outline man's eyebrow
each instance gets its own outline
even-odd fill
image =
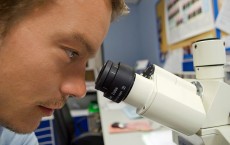
[[[86,38],[83,34],[78,33],[74,33],[73,35],[73,39],[79,41],[84,47],[85,45],[85,49],[86,48],[88,53],[92,56],[94,56],[96,52],[95,51],[95,50],[92,45]]]

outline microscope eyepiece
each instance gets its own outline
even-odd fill
[[[95,88],[100,91],[104,92],[104,96],[109,99],[113,101],[118,103],[125,99],[129,93],[132,87],[135,80],[135,70],[130,67],[126,65],[120,63],[116,64],[111,61],[107,61],[103,67],[102,68],[96,80],[96,84]]]

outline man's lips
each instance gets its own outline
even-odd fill
[[[52,115],[55,109],[50,108],[42,106],[39,106],[40,110],[44,113],[45,116],[49,116]]]
[[[49,102],[45,103],[40,103],[38,106],[40,110],[41,110],[44,115],[45,116],[49,116],[53,114],[54,112],[54,110],[59,109],[60,109],[64,106],[65,102],[61,101],[55,101],[57,102],[47,103]]]

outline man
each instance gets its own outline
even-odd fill
[[[42,117],[52,115],[55,109],[60,109],[70,95],[80,98],[86,93],[85,82],[85,66],[88,59],[96,53],[105,37],[112,19],[121,14],[127,10],[123,0],[10,0],[0,0],[0,93],[0,127],[0,145],[18,144],[29,145],[38,144],[34,134],[28,134],[37,128]]]

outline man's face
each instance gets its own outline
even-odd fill
[[[13,26],[11,30],[1,42],[0,51],[0,124],[16,132],[23,133],[27,133],[33,131],[38,125],[42,117],[51,115],[55,109],[60,109],[66,101],[68,95],[73,95],[77,97],[83,97],[86,91],[85,84],[85,66],[87,61],[99,48],[108,30],[111,14],[111,5],[109,0],[57,0],[55,3],[44,8],[36,9],[17,24]]]

